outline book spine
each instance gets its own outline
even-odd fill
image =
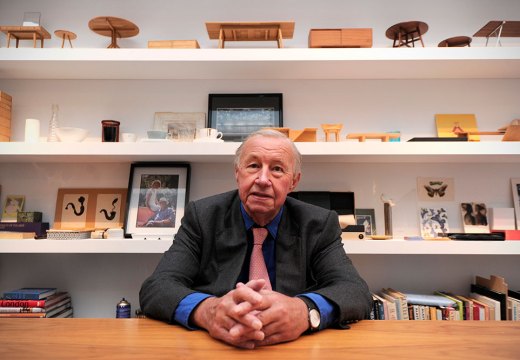
[[[45,312],[45,309],[37,307],[0,307],[0,313],[36,313]]]
[[[0,300],[0,307],[17,307],[30,308],[37,307],[41,308],[45,307],[45,300]]]

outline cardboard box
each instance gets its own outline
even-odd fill
[[[200,48],[199,44],[198,44],[197,40],[151,40],[153,41],[148,41],[148,48],[166,48],[187,49],[191,49]]]
[[[372,28],[346,28],[342,29],[311,29],[309,33],[309,48],[368,48],[372,47]]]
[[[0,91],[0,142],[9,142],[11,134],[11,117],[12,101],[12,97],[4,92]]]

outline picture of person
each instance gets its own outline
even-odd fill
[[[177,194],[179,183],[179,175],[159,175],[143,174],[140,179],[140,191],[137,214],[136,225],[138,227],[150,227],[149,221],[154,219],[154,217],[160,213],[164,216],[164,210],[160,203],[160,198],[165,198],[175,217],[177,200]],[[163,227],[174,227],[175,221],[169,223],[163,222]],[[157,224],[152,226],[158,226]]]
[[[158,196],[159,190],[161,186],[161,181],[159,180],[153,180],[151,186],[147,191],[146,194],[146,204],[151,211],[156,212],[160,210],[160,204],[159,206]]]
[[[476,225],[476,221],[475,217],[473,213],[473,207],[471,203],[461,203],[461,208],[463,216],[464,225]]]
[[[475,224],[478,225],[488,226],[487,213],[487,209],[485,204],[481,203],[477,203],[476,205],[475,203],[475,214],[476,212],[475,219]]]
[[[172,227],[175,223],[175,212],[172,207],[169,207],[169,202],[167,198],[163,197],[159,199],[160,209],[146,222],[145,227]]]
[[[23,208],[25,200],[25,196],[12,195],[8,195],[6,199],[4,209],[2,215],[2,221],[11,222],[15,222],[17,218],[17,213],[23,211]]]

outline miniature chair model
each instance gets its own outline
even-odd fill
[[[428,25],[426,23],[418,21],[410,21],[396,24],[387,29],[386,33],[386,37],[393,40],[393,47],[401,47],[403,46],[410,47],[410,45],[415,48],[415,42],[420,41],[423,48],[424,44],[422,37],[422,35],[426,33],[428,29]]]
[[[69,43],[71,48],[73,48],[72,41],[73,39],[74,41],[77,37],[78,36],[74,33],[70,31],[64,30],[57,30],[53,33],[58,37],[62,39],[61,49],[62,48],[64,48],[65,40],[68,40]]]
[[[471,37],[465,36],[456,36],[458,37],[453,37],[446,39],[442,41],[438,44],[438,47],[463,47],[468,46],[469,48],[472,41]]]

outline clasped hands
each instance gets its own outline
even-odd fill
[[[259,346],[268,345],[295,340],[308,329],[308,312],[306,304],[300,299],[296,297],[290,297],[274,291],[263,289],[266,280],[250,280],[247,284],[238,283],[236,288],[221,297],[210,297],[201,302],[192,315],[192,320],[194,324],[207,330],[211,336],[238,347],[252,349]]]

